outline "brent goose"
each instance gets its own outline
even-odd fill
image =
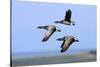
[[[62,38],[58,38],[57,40],[59,41],[63,41],[62,46],[61,44],[61,48],[62,48],[60,52],[61,52],[61,53],[66,51],[70,46],[73,42],[80,42],[77,40],[72,36],[66,36]]]
[[[58,23],[68,25],[72,25],[70,24],[75,25],[75,22],[71,20],[71,17],[72,13],[70,9],[69,8],[67,12],[66,10],[66,14],[64,20],[59,21],[55,21],[54,23]]]
[[[48,40],[53,33],[57,31],[60,32],[62,31],[59,29],[57,29],[59,28],[53,25],[48,25],[46,26],[39,26],[36,28],[40,29],[44,29],[48,31],[46,32],[44,37],[42,41],[43,42]]]

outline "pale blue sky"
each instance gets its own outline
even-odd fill
[[[63,42],[56,41],[57,38],[62,37],[68,35],[72,35],[76,37],[80,42],[76,43],[73,43],[69,49],[68,50],[68,51],[75,50],[95,49],[96,49],[96,6],[92,5],[81,5],[69,4],[51,3],[36,2],[20,1],[13,1],[12,6],[12,49],[13,53],[33,52],[38,52],[57,51],[59,52],[61,48],[60,47],[62,43]],[[37,26],[42,25],[49,25],[47,24],[52,24],[57,26],[58,27],[62,29],[62,32],[55,32],[50,38],[47,42],[41,42],[41,41],[44,36],[45,30],[40,30],[36,28]],[[67,10],[70,9],[72,10],[72,21],[73,19],[76,23],[76,25],[74,26],[68,26],[59,24],[55,24],[54,21],[61,20],[64,18],[66,10]]]

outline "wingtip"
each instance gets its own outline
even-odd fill
[[[43,27],[39,26],[36,28],[40,29]]]
[[[71,11],[71,9],[68,9],[68,11]]]
[[[62,40],[59,38],[55,40],[60,41]]]
[[[65,51],[63,49],[59,52],[64,53]]]
[[[65,39],[63,38],[59,38],[55,40],[59,41],[63,41]]]
[[[46,40],[42,40],[42,42],[46,42]]]
[[[55,39],[58,41],[59,41],[59,39]]]
[[[44,38],[42,41],[42,42],[46,42],[47,40]]]

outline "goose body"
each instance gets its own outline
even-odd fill
[[[68,25],[72,25],[70,24],[75,25],[74,21],[71,21],[71,17],[72,13],[70,9],[69,8],[67,12],[66,10],[66,14],[64,19],[60,21],[55,21],[55,23],[58,23]]]
[[[61,30],[57,29],[57,27],[53,25],[48,25],[46,26],[38,26],[39,29],[46,29],[47,31],[45,34],[43,39],[42,40],[43,42],[48,40],[54,32],[58,31],[61,32]]]
[[[80,42],[78,40],[74,40],[76,39],[72,36],[66,36],[62,38],[59,38],[56,40],[63,41],[62,46],[61,44],[61,48],[62,48],[60,52],[64,52],[69,48],[72,43],[76,41],[76,42]]]

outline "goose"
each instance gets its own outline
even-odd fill
[[[70,24],[75,25],[75,22],[71,20],[71,17],[72,13],[70,9],[69,8],[66,12],[66,14],[64,20],[59,21],[55,21],[54,23],[58,23],[68,25],[72,25]]]
[[[61,48],[62,48],[60,52],[62,53],[66,51],[70,46],[73,42],[80,42],[74,38],[76,37],[70,36],[66,36],[62,38],[58,38],[57,41],[63,41],[62,46],[61,44]]]
[[[46,32],[44,38],[43,37],[42,42],[44,42],[48,40],[54,32],[57,32],[55,31],[61,32],[61,30],[57,27],[53,25],[49,25],[45,26],[39,26],[36,28],[40,29],[44,29],[48,31]],[[57,30],[57,28],[58,28],[58,29]]]

